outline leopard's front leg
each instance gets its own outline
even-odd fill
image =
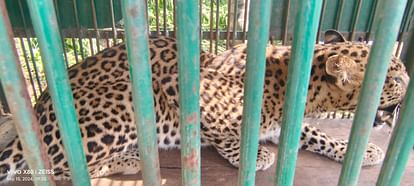
[[[218,138],[211,140],[211,144],[216,148],[220,155],[229,161],[233,166],[238,167],[239,167],[240,157],[240,138],[239,136],[229,135],[229,136],[222,138]],[[257,158],[256,170],[265,170],[271,166],[274,163],[275,159],[275,154],[262,145],[259,145],[258,153]]]

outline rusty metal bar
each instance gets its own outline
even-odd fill
[[[21,143],[25,160],[32,170],[45,170],[51,168],[49,161],[45,148],[46,148],[42,143],[39,124],[32,108],[30,98],[26,88],[26,84],[24,80],[20,65],[12,38],[13,37],[12,33],[11,26],[4,1],[0,1],[0,14],[2,15],[0,19],[0,48],[2,52],[0,59],[0,75],[1,83],[5,92],[9,106],[13,115],[13,121]],[[47,186],[56,184],[53,180],[51,175],[39,174],[32,174],[35,185],[43,185]],[[4,155],[2,151],[0,154]]]
[[[73,185],[86,186],[90,185],[89,173],[87,167],[85,155],[84,155],[82,142],[74,105],[73,104],[73,100],[72,93],[67,73],[62,56],[63,51],[59,34],[57,20],[52,1],[46,0],[39,0],[35,1],[28,1],[28,5],[35,32],[38,37],[43,61],[43,65],[46,73],[46,77],[48,84],[48,90],[51,96],[55,110],[59,126],[59,128],[68,161],[69,167],[72,177],[72,181]]]
[[[135,115],[138,137],[138,149],[140,153],[140,161],[143,174],[144,186],[160,186],[161,182],[157,139],[153,95],[152,89],[151,66],[149,59],[147,20],[145,18],[145,1],[125,0],[122,3],[122,10],[125,23],[125,26],[128,55],[128,61],[130,68],[130,72],[132,87],[132,94],[135,111]]]
[[[179,74],[178,78],[180,91],[179,92],[180,117],[181,151],[182,183],[183,186],[199,186],[200,184],[201,173],[200,168],[200,110],[199,99],[200,95],[199,91],[200,77],[200,44],[199,31],[200,27],[198,18],[199,12],[198,6],[199,1],[189,0],[181,0],[177,2],[177,29],[178,49],[179,53],[178,58],[179,62],[178,67]]]

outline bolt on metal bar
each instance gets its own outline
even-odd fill
[[[271,9],[272,0],[266,0],[250,4],[248,41],[252,41],[247,43],[247,58],[245,79],[243,105],[243,110],[240,149],[240,162],[238,176],[238,186],[245,186],[254,185],[255,181],[256,165],[259,143],[259,138],[262,102],[266,61],[266,49],[269,33]]]
[[[73,184],[80,186],[86,186],[90,185],[90,180],[85,157],[79,128],[73,101],[72,93],[62,54],[63,52],[59,34],[57,20],[52,1],[46,0],[39,0],[35,1],[27,1],[35,32],[39,39],[40,47],[43,61],[43,65],[46,73],[46,79],[48,83],[48,89],[52,99],[58,121],[59,127],[66,153]]]
[[[200,66],[200,50],[199,46],[200,40],[198,36],[200,27],[199,22],[199,12],[198,5],[199,1],[189,0],[177,0],[177,26],[178,52],[179,88],[180,121],[181,147],[182,186],[199,186],[201,177],[200,166],[200,110],[199,102]]]
[[[409,84],[405,99],[402,106],[401,115],[396,127],[393,132],[390,143],[389,142],[387,153],[378,178],[377,183],[378,186],[400,185],[401,178],[403,174],[406,167],[409,156],[412,151],[412,148],[414,144],[414,126],[412,122],[412,117],[414,114],[414,81],[411,80]]]
[[[292,54],[291,61],[288,68],[288,75],[286,96],[283,108],[282,124],[280,138],[277,162],[276,177],[275,185],[277,186],[292,185],[294,175],[297,156],[299,145],[299,141],[304,113],[309,81],[312,60],[320,16],[322,5],[322,0],[315,0],[311,1],[301,2],[298,6],[298,10],[296,15],[294,33],[292,48]]]
[[[17,58],[17,53],[16,53],[12,38],[12,32],[11,27],[7,13],[5,2],[1,0],[0,5],[0,12],[1,16],[0,21],[0,48],[3,53],[0,58],[0,75],[1,83],[6,95],[9,106],[13,115],[13,121],[22,146],[25,159],[32,170],[41,170],[50,169],[50,165],[47,154],[45,150],[45,146],[42,143],[39,124],[33,110],[29,95],[26,88],[26,84],[23,78],[23,74],[21,70],[20,63]],[[52,179],[51,175],[33,174],[35,185],[43,185],[45,186],[56,185]]]
[[[378,108],[381,94],[392,53],[394,45],[400,26],[404,10],[407,0],[384,0],[379,8],[379,24],[375,31],[376,35],[370,54],[367,67],[364,78],[356,112],[352,127],[344,162],[341,172],[341,176],[339,182],[340,186],[356,185],[357,183],[364,155],[368,142],[368,140],[374,120],[377,108]]]
[[[138,145],[143,173],[144,185],[147,186],[157,186],[161,185],[157,139],[155,117],[152,84],[151,63],[149,62],[148,33],[147,21],[145,18],[145,1],[125,0],[122,3],[122,10],[124,19],[126,36],[126,41],[128,53],[128,63],[129,63],[132,88],[133,101],[135,110],[135,117],[138,135]]]

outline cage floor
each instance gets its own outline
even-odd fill
[[[299,186],[305,185],[308,186],[332,186],[337,185],[340,174],[341,164],[332,161],[324,157],[305,151],[301,150],[298,157],[294,185]],[[213,148],[202,148],[202,175],[201,177],[202,185],[210,186],[224,186],[237,185],[237,177],[238,171],[217,154]],[[173,186],[180,185],[181,180],[180,167],[180,152],[177,148],[176,150],[160,151],[160,157],[162,181],[163,185]],[[309,122],[322,128],[327,133],[338,138],[347,136],[352,122],[348,120],[315,120],[309,120]],[[123,186],[142,185],[141,175],[132,175],[124,176],[120,175],[106,178],[93,179],[92,184],[98,186],[99,185]],[[361,172],[358,185],[365,186],[374,185],[380,170],[380,166],[374,166],[363,168]],[[258,171],[256,177],[256,185],[261,186],[273,185],[276,165],[274,165],[266,171]],[[385,128],[381,130],[373,130],[370,141],[386,149],[389,138],[387,128]],[[406,170],[401,182],[402,186],[414,185],[414,151],[410,157]],[[277,154],[277,146],[270,144],[266,145]],[[16,182],[12,185],[32,185],[32,183],[18,183]],[[72,185],[69,183],[58,182],[58,185]]]

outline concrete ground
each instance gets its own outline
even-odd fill
[[[302,150],[299,153],[295,175],[294,186],[333,186],[338,184],[338,180],[340,175],[341,165],[324,157]],[[202,185],[211,186],[228,186],[237,185],[237,178],[238,170],[234,168],[225,160],[212,148],[202,148],[201,168],[202,174],[201,179]],[[172,186],[176,186],[181,185],[180,162],[180,153],[178,149],[166,151],[160,151],[161,176],[163,185]],[[329,134],[338,138],[347,138],[351,125],[351,121],[347,120],[311,120],[310,122]],[[97,186],[100,185],[123,186],[142,185],[141,175],[131,175],[125,176],[119,175],[106,178],[93,179],[92,184]],[[364,186],[368,186],[375,185],[381,166],[377,166],[367,167],[362,169],[359,179],[359,185]],[[266,171],[259,171],[256,175],[256,185],[261,186],[273,185],[276,165],[274,165]],[[384,149],[386,148],[389,140],[388,129],[386,128],[380,130],[373,130],[370,141],[378,145]],[[404,175],[401,182],[402,186],[414,185],[414,153],[412,153]],[[270,144],[266,144],[273,152],[277,153],[277,146]],[[60,185],[70,185],[70,183],[57,183]],[[12,185],[23,185],[19,182]],[[26,182],[24,185],[33,185]]]

